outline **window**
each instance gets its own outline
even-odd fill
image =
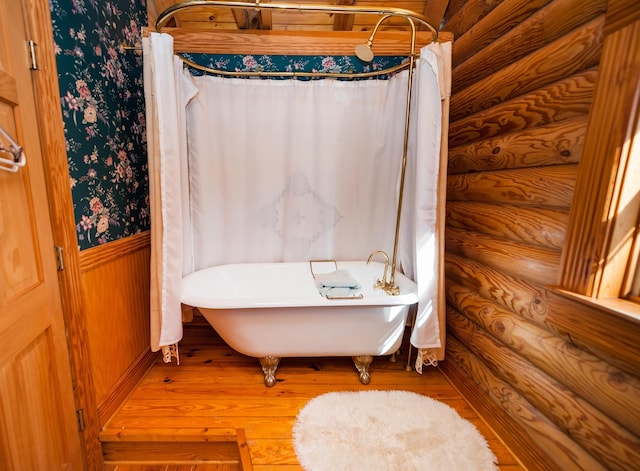
[[[638,261],[640,249],[640,20],[636,19],[611,32],[605,37],[599,69],[599,73],[575,189],[564,253],[564,264],[561,271],[560,288],[564,291],[580,295],[602,306],[640,317],[640,265]]]
[[[640,214],[640,118],[640,112],[636,103],[634,117],[631,121],[624,143],[621,148],[619,164],[614,181],[608,218],[611,222],[610,239],[605,246],[601,275],[595,278],[598,282],[593,293],[597,298],[623,298],[631,300],[638,300],[640,283],[640,268],[638,264],[638,251],[640,247],[640,231],[638,226]]]

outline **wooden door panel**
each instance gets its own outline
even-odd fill
[[[15,104],[17,100],[17,90],[15,86],[15,81],[12,76],[7,73],[3,68],[2,58],[0,56],[0,96],[2,96],[4,100],[12,104]]]
[[[29,469],[38,470],[52,469],[52,463],[68,463],[69,452],[65,436],[61,434],[59,425],[63,419],[60,415],[60,392],[57,386],[57,375],[55,369],[55,359],[51,357],[52,343],[50,334],[47,329],[33,341],[22,348],[11,363],[3,365],[0,369],[0,406],[5,422],[5,429],[12,431],[9,449],[11,466],[2,469]],[[41,368],[44,364],[49,368]]]
[[[0,269],[0,283],[4,300],[12,299],[42,280],[40,276],[33,277],[40,272],[36,265],[37,255],[30,250],[32,241],[37,240],[32,232],[31,221],[32,215],[28,208],[29,190],[28,169],[20,175],[0,171],[0,251],[0,258],[4,261]],[[3,28],[3,40],[0,49],[0,126],[11,136],[18,136],[17,124],[19,111],[18,86],[16,77],[12,70],[10,42],[6,37],[10,32],[11,27]],[[10,145],[0,135],[0,144],[6,149]],[[8,153],[0,153],[1,158],[9,158]],[[8,20],[3,12],[2,20]]]
[[[34,288],[42,281],[41,268],[37,262],[40,257],[36,236],[33,225],[34,215],[29,205],[30,201],[30,186],[27,173],[28,169],[24,168],[18,173],[11,173],[0,170],[0,241],[0,257],[4,261],[0,275],[0,283],[4,292],[4,299],[10,299],[17,296],[26,290]],[[8,133],[13,136],[17,135],[16,130],[14,112],[15,107],[5,103],[0,103],[0,125]],[[6,148],[10,145],[0,137],[0,144]],[[2,157],[7,157],[5,152]]]
[[[0,0],[0,125],[13,140],[24,147],[28,163],[13,174],[0,169],[0,344],[4,350],[0,365],[0,470],[80,470],[84,467],[75,412],[75,405],[63,314],[54,255],[54,247],[44,174],[43,158],[36,113],[36,107],[26,52],[27,41],[25,16],[29,11],[20,0]],[[0,136],[0,142],[6,149],[10,144]],[[4,159],[11,155],[2,153]]]
[[[49,313],[45,310],[41,309],[37,302],[23,302],[18,307],[21,311],[17,310],[8,314],[5,313],[0,320],[0,339],[2,342],[3,353],[9,358],[13,358],[17,357],[24,346],[32,343],[43,331],[47,329],[51,322]],[[29,313],[24,316],[21,312]]]

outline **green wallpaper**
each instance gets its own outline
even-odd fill
[[[141,27],[147,24],[145,0],[115,0],[106,2],[94,0],[50,0],[63,117],[69,168],[69,184],[73,202],[78,244],[82,250],[135,234],[150,229],[142,55],[122,49],[122,45],[141,45]],[[389,67],[400,63],[404,57],[377,57],[370,66],[351,56],[308,56],[188,55],[196,62],[229,71],[246,70],[288,71],[365,72]]]
[[[149,212],[144,100],[141,55],[120,50],[122,44],[140,44],[141,26],[147,23],[145,1],[116,0],[111,2],[76,0],[50,0],[65,133],[78,244],[81,250],[138,233],[150,228]]]
[[[245,72],[310,72],[333,73],[349,73],[372,72],[396,66],[406,59],[405,57],[375,57],[371,64],[365,64],[354,56],[310,56],[288,55],[233,55],[184,54],[185,57],[200,65],[224,71]],[[195,69],[191,71],[195,75],[203,73]],[[387,76],[381,76],[377,78],[386,80]]]

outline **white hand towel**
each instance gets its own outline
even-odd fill
[[[330,297],[346,297],[357,296],[361,287],[357,280],[346,270],[340,269],[332,272],[316,274],[315,279],[316,285],[319,291],[323,296]]]

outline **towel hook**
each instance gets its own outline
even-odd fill
[[[24,166],[26,163],[26,157],[21,146],[16,143],[4,129],[0,125],[0,133],[9,144],[9,149],[5,148],[0,141],[0,152],[10,154],[12,158],[10,159],[0,157],[0,169],[13,173],[17,172],[19,168]]]

